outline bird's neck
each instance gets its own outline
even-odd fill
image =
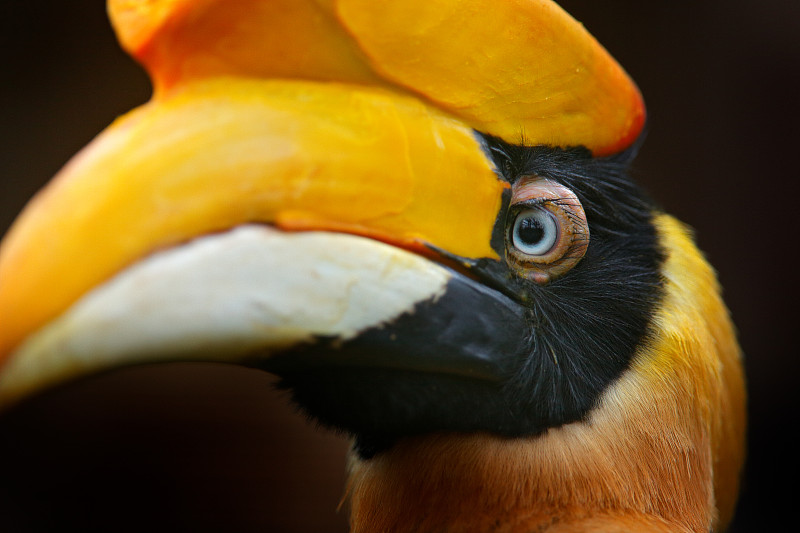
[[[351,523],[353,533],[468,532],[528,533],[532,531],[605,531],[604,520],[618,528],[622,520],[635,531],[707,531],[713,521],[714,504],[711,488],[711,460],[702,431],[689,436],[689,425],[672,434],[666,426],[642,421],[605,419],[571,424],[537,437],[513,439],[484,435],[438,435],[409,438],[369,460],[352,459],[348,494],[351,507]],[[609,415],[602,408],[595,417]],[[625,434],[624,426],[637,428]]]

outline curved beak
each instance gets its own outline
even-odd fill
[[[416,254],[434,246],[471,258],[498,258],[490,243],[507,185],[496,177],[472,131],[412,99],[376,90],[302,83],[225,79],[199,83],[121,119],[76,157],[32,203],[3,242],[0,275],[1,352],[8,358],[0,382],[0,394],[7,400],[69,377],[134,362],[191,358],[241,361],[255,352],[266,354],[320,337],[345,340],[398,318],[421,302],[442,297],[451,279],[467,279]],[[253,223],[268,226],[242,233],[230,230]],[[315,230],[312,240],[304,233],[277,233]]]
[[[156,88],[153,101],[119,119],[73,159],[26,208],[0,246],[0,403],[8,404],[49,385],[116,366],[161,360],[216,360],[260,366],[277,372],[294,364],[366,365],[453,374],[497,382],[504,375],[503,360],[524,344],[524,308],[459,271],[478,260],[502,261],[502,235],[509,185],[498,178],[474,130],[532,144],[585,145],[598,155],[624,148],[640,131],[645,113],[637,88],[583,27],[550,2],[496,4],[488,0],[391,3],[391,17],[379,3],[355,0],[109,1],[110,13],[123,45],[148,68]],[[439,252],[465,261],[449,268]]]

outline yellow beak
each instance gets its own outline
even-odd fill
[[[552,3],[539,0],[499,3],[489,0],[380,3],[366,0],[110,0],[110,13],[123,45],[148,68],[155,86],[154,100],[118,120],[73,159],[26,208],[0,246],[0,365],[14,358],[24,344],[91,291],[157,252],[179,246],[197,238],[250,223],[269,224],[286,231],[323,230],[370,237],[421,254],[437,248],[459,257],[500,259],[492,241],[508,185],[497,177],[474,130],[526,144],[584,145],[598,155],[617,151],[629,145],[641,130],[645,115],[638,90],[619,67],[583,28]],[[7,396],[25,395],[37,387],[35,381]]]

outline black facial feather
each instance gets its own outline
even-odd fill
[[[529,353],[520,359],[505,388],[506,395],[513,403],[527,405],[524,411],[531,414],[529,429],[555,426],[582,419],[594,406],[603,390],[626,369],[646,335],[651,318],[660,301],[662,255],[652,221],[655,206],[628,176],[628,167],[635,148],[612,157],[595,158],[584,148],[527,147],[512,145],[487,135],[485,143],[501,176],[513,184],[522,176],[535,175],[556,181],[575,192],[585,211],[590,231],[590,242],[584,258],[571,270],[549,284],[543,286],[496,272],[508,268],[496,263],[479,265],[496,281],[503,280],[507,294],[526,294],[524,302],[529,308],[530,334]]]
[[[444,295],[421,303],[389,324],[381,324],[348,341],[324,339],[257,364],[283,377],[280,386],[290,390],[294,401],[318,423],[355,435],[357,452],[366,458],[386,449],[403,436],[441,431],[483,431],[510,437],[536,435],[554,427],[584,419],[604,392],[626,369],[647,336],[648,326],[661,298],[661,253],[652,221],[654,206],[626,174],[633,151],[606,158],[593,158],[585,148],[519,147],[486,135],[485,146],[501,178],[512,184],[523,176],[535,175],[557,181],[574,192],[584,208],[590,231],[590,243],[581,262],[545,286],[521,278],[502,260],[456,258],[439,249],[444,256],[470,264],[471,273],[480,280],[479,284],[463,276],[455,276]],[[467,377],[457,359],[464,345],[470,358],[477,354],[495,367],[498,380]],[[510,195],[506,194],[491,244],[504,259]],[[438,369],[422,368],[431,361],[441,365]],[[386,365],[393,358],[404,363]],[[475,293],[474,285],[485,286]]]

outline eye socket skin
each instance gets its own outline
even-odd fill
[[[524,176],[515,183],[506,224],[506,260],[519,276],[539,284],[545,284],[555,279],[575,266],[585,254],[589,242],[590,232],[583,207],[574,192],[557,182],[536,176]]]

